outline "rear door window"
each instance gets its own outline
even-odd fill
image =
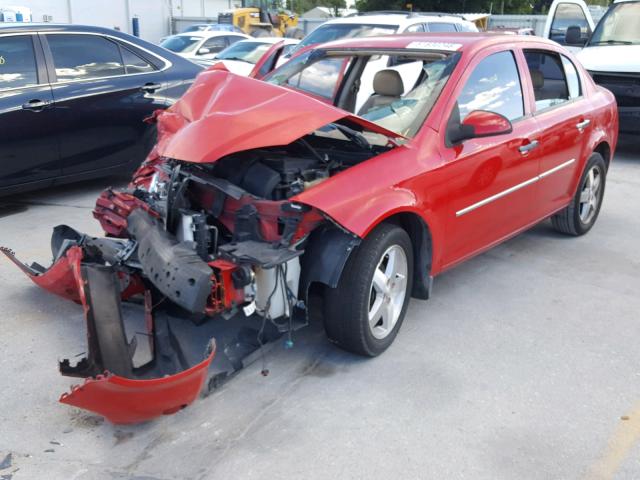
[[[535,98],[536,110],[541,110],[559,105],[569,100],[569,91],[565,72],[565,68],[559,54],[549,51],[525,50],[524,52],[532,82]]]
[[[200,50],[204,48],[209,50],[208,54],[213,53],[217,53],[221,51],[227,47],[227,41],[225,36],[220,36],[214,37],[207,39],[200,48],[197,54],[200,54]]]
[[[505,51],[490,55],[484,59],[477,65],[464,86],[458,98],[458,107],[460,111],[460,121],[464,120],[469,113],[476,110],[481,110],[493,112],[500,114],[512,121],[524,116],[522,88],[515,59],[511,51]]]
[[[437,22],[433,22],[428,24],[428,31],[431,32],[455,32],[457,31],[455,25],[452,23]]]
[[[10,36],[0,37],[0,90],[24,87],[38,84],[37,71],[37,67],[32,38],[29,34],[22,36]]]
[[[53,59],[54,67],[58,81],[82,80],[108,77],[125,74],[125,68],[122,62],[119,46],[114,42],[104,37],[96,35],[74,34],[47,34],[47,38]]]

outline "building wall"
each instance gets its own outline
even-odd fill
[[[152,42],[157,42],[163,37],[170,33],[171,15],[175,17],[208,17],[216,20],[218,13],[240,4],[240,0],[11,0],[7,2],[0,0],[0,4],[20,5],[32,9],[33,22],[42,22],[44,15],[51,16],[54,23],[69,23],[95,25],[111,28],[116,28],[128,33],[132,33],[131,19],[137,15],[140,23],[141,37]]]

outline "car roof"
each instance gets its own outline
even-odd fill
[[[466,23],[465,20],[458,16],[443,14],[415,13],[408,12],[406,13],[393,13],[371,14],[364,14],[338,18],[329,20],[324,24],[360,24],[383,25],[402,25],[412,23],[419,23],[427,21],[432,22],[443,22]]]
[[[298,44],[299,40],[291,38],[275,37],[250,37],[235,43],[248,42],[254,42],[269,43],[274,44],[280,41],[284,41],[285,45]]]
[[[45,32],[72,31],[73,32],[80,31],[92,33],[102,33],[128,35],[126,32],[124,32],[108,28],[88,25],[68,24],[16,22],[14,23],[0,23],[0,33],[15,32],[34,32],[32,31]]]
[[[417,33],[381,36],[377,37],[363,37],[338,40],[322,44],[316,48],[323,50],[340,50],[359,49],[374,50],[397,49],[416,49],[428,51],[450,51],[477,50],[497,44],[505,44],[505,39],[508,38],[508,43],[546,44],[557,47],[557,43],[540,37],[512,35],[508,37],[503,33],[463,32],[455,33]]]

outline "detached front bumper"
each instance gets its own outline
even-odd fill
[[[71,392],[62,394],[60,402],[89,410],[102,415],[112,422],[121,424],[142,422],[164,414],[171,414],[191,404],[197,397],[205,381],[216,350],[214,338],[198,342],[201,354],[195,357],[184,352],[184,346],[174,333],[169,319],[153,308],[151,294],[136,277],[129,278],[112,267],[100,264],[90,258],[95,244],[94,239],[81,241],[66,239],[60,244],[56,244],[61,230],[75,233],[70,229],[60,226],[54,234],[54,248],[67,248],[59,254],[51,267],[47,270],[36,264],[28,266],[17,260],[13,252],[2,248],[3,253],[13,262],[36,284],[48,291],[82,305],[86,321],[88,354],[73,366],[68,359],[59,363],[62,375],[86,378],[84,384],[72,387]],[[152,354],[151,360],[140,366],[134,366],[133,359],[137,346],[136,337],[129,341],[125,332],[121,302],[137,294],[143,292],[144,304],[137,307],[144,313],[147,330],[144,335],[149,339],[148,349]],[[120,242],[102,239],[113,247]]]
[[[193,402],[206,384],[215,386],[245,365],[248,357],[265,344],[282,335],[270,323],[262,326],[252,318],[234,320],[234,331],[224,330],[232,322],[206,321],[206,317],[229,311],[243,300],[242,290],[234,289],[231,273],[237,268],[233,263],[217,260],[208,264],[162,229],[147,212],[137,208],[129,215],[127,228],[138,235],[130,239],[92,238],[65,226],[55,227],[52,239],[53,264],[47,269],[37,264],[23,265],[9,249],[2,249],[2,253],[21,269],[33,282],[45,290],[82,306],[86,323],[87,347],[85,356],[75,364],[63,359],[58,366],[62,375],[83,378],[84,382],[61,395],[60,402],[95,412],[118,424],[136,423],[179,411]],[[219,338],[221,347],[216,362],[217,368],[211,368]],[[146,345],[138,342],[139,337]]]

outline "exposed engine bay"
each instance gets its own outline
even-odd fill
[[[383,146],[369,144],[358,125],[336,121],[287,145],[234,152],[214,162],[196,163],[161,157],[155,149],[125,190],[106,189],[97,200],[94,215],[108,236],[96,239],[63,225],[55,228],[52,240],[53,265],[48,268],[20,263],[9,249],[2,251],[42,288],[83,305],[87,327],[88,350],[85,357],[74,364],[65,359],[59,364],[62,375],[85,378],[85,383],[62,395],[60,401],[99,413],[115,423],[132,423],[175,412],[193,402],[205,383],[215,386],[247,363],[268,342],[293,332],[307,323],[307,293],[309,284],[320,276],[336,279],[348,256],[361,239],[336,224],[322,212],[295,200],[296,196],[319,185],[344,170],[395,147],[393,143]],[[126,332],[124,316],[132,313],[144,317],[149,354],[143,362],[136,358],[138,340]],[[309,244],[331,241],[332,255],[305,255]],[[231,336],[218,329],[227,320],[238,323],[237,333]],[[209,369],[215,354],[217,369]]]

